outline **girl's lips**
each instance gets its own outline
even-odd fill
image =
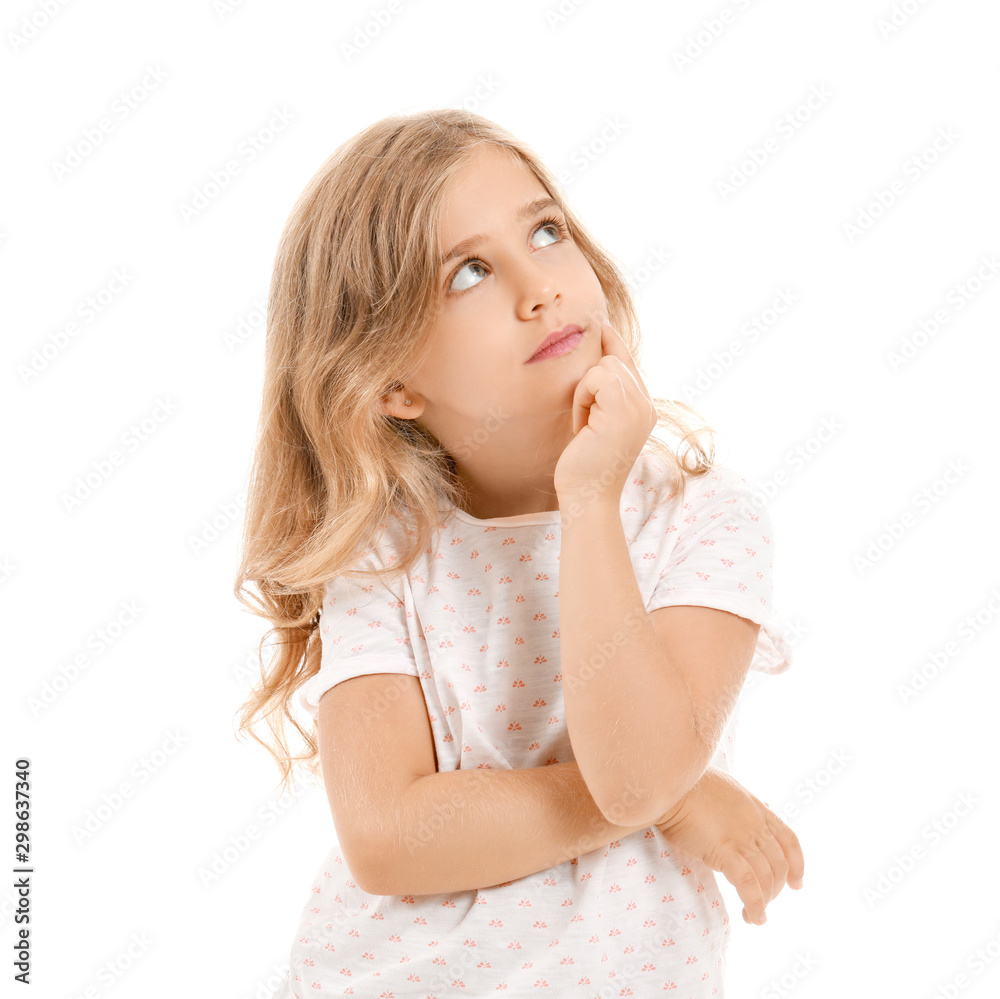
[[[571,323],[549,334],[539,345],[535,353],[526,363],[536,359],[548,349],[569,336],[574,333],[583,333],[583,328],[577,324]]]
[[[525,363],[533,363],[570,352],[578,346],[584,338],[584,332],[579,327],[575,327],[573,331],[541,350]]]

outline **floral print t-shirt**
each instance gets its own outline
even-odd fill
[[[723,998],[729,917],[712,868],[673,847],[655,825],[533,875],[477,890],[401,896],[369,895],[356,884],[336,842],[323,860],[308,893],[291,949],[289,977],[280,999],[344,996],[437,999],[446,996],[526,995],[544,989],[579,998],[670,994],[678,999]],[[339,577],[328,583],[320,619],[322,667],[292,695],[298,710],[315,719],[321,694],[343,681],[362,674],[398,672],[419,678],[433,734],[438,770],[536,767],[574,759],[563,711],[559,630],[560,512],[552,511],[483,520],[443,505],[434,551],[424,551],[415,569],[388,587],[364,579]],[[743,478],[723,464],[687,481],[684,498],[673,494],[667,463],[647,445],[632,469],[621,496],[619,512],[646,611],[670,605],[695,604],[727,611],[761,624],[751,669],[767,674],[782,673],[792,663],[783,625],[772,609],[773,532],[768,514]],[[738,715],[735,711],[711,765],[730,771],[732,740]],[[395,559],[386,530],[377,557],[387,567]]]

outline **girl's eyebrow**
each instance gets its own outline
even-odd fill
[[[546,196],[532,201],[524,205],[515,213],[514,220],[518,222],[525,220],[547,208],[555,208],[561,210],[561,205],[550,196]],[[464,254],[480,245],[487,238],[482,233],[467,238],[454,246],[449,253],[441,257],[440,263],[442,267],[450,260],[455,257]]]

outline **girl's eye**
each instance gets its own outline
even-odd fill
[[[467,268],[477,267],[485,272],[485,267],[478,258],[470,257],[462,261],[455,273],[449,286],[449,291],[455,294],[460,294],[476,286],[478,281],[469,282],[461,277]],[[542,221],[536,228],[533,234],[546,229],[554,229],[556,234],[550,242],[542,245],[554,245],[569,235],[566,225],[560,220],[555,218],[549,218]]]

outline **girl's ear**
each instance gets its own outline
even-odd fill
[[[379,403],[380,411],[387,415],[406,419],[417,417],[423,410],[422,400],[418,394],[408,389],[401,382],[397,382],[381,396]]]

